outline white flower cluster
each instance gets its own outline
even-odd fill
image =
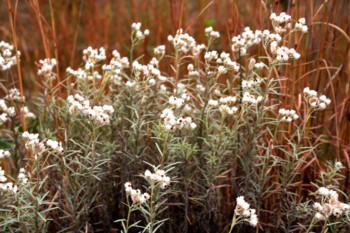
[[[46,149],[44,143],[39,140],[39,134],[34,134],[30,133],[27,131],[26,131],[22,133],[22,138],[26,141],[25,146],[26,148],[30,150],[35,154],[37,154],[42,152]]]
[[[141,31],[141,23],[139,22],[135,23],[132,23],[131,27],[132,29],[132,34],[134,35],[137,40],[138,41],[142,41],[145,37],[149,35],[149,33],[150,33],[148,29],[144,30],[144,32]]]
[[[296,24],[295,25],[295,29],[299,31],[303,31],[301,32],[306,33],[308,31],[308,27],[307,27],[305,18],[300,18]]]
[[[153,173],[148,170],[145,171],[144,175],[147,180],[154,183],[159,184],[162,189],[167,188],[170,184],[171,180],[170,177],[169,177],[165,175],[165,171],[160,169],[155,169],[155,173]]]
[[[135,77],[139,77],[142,73],[148,80],[156,78],[161,80],[162,79],[160,70],[156,67],[155,66],[153,62],[153,64],[143,65],[138,62],[139,61],[134,61],[132,65],[133,72],[135,76]],[[154,79],[153,81],[149,82],[151,85],[153,82],[153,86],[156,83]]]
[[[223,52],[222,51],[219,58],[217,58],[216,62],[219,64],[223,64],[224,68],[226,68],[228,70],[232,70],[236,72],[238,72],[240,68],[239,64],[236,62],[231,60],[230,55],[229,53]]]
[[[280,116],[280,121],[285,122],[293,122],[291,121],[296,120],[300,117],[296,114],[296,111],[294,110],[287,110],[283,108],[280,108],[278,112]]]
[[[28,179],[26,175],[26,170],[24,168],[20,168],[20,170],[18,176],[18,180],[23,184],[27,183],[28,181]]]
[[[174,113],[172,109],[167,108],[163,110],[160,117],[163,119],[163,124],[166,130],[171,131],[173,131],[177,129],[181,130],[183,128],[189,128],[194,129],[198,126],[193,122],[191,117],[175,117]]]
[[[347,204],[343,203],[338,200],[338,194],[336,191],[323,187],[318,188],[318,192],[321,197],[322,201],[321,203],[317,202],[313,203],[313,208],[317,211],[315,215],[315,218],[319,220],[325,220],[332,215],[338,217],[342,215],[343,213],[348,212],[350,211],[350,207],[349,204]]]
[[[255,227],[256,226],[258,222],[258,218],[256,214],[256,210],[255,209],[251,209],[249,204],[245,201],[243,196],[240,196],[236,198],[236,204],[235,213],[237,216],[241,216],[245,218],[245,221],[248,221],[250,225]]]
[[[7,182],[6,184],[7,179],[5,175],[5,171],[1,169],[3,168],[0,165],[0,190],[7,191],[8,191],[14,194],[17,193],[18,189],[18,186],[16,185],[12,182]]]
[[[77,78],[78,79],[91,79],[94,77],[90,75],[82,69],[80,68],[77,69],[79,70],[73,70],[72,68],[68,67],[66,70],[67,74],[71,75]]]
[[[101,125],[106,125],[110,123],[110,118],[114,111],[114,109],[111,105],[97,106],[90,107],[90,101],[86,99],[82,96],[78,94],[67,96],[67,100],[70,106],[69,107],[69,112],[72,114],[76,114],[86,116],[92,120],[100,124]]]
[[[331,102],[331,100],[324,95],[322,95],[318,97],[318,95],[317,91],[313,90],[310,90],[309,86],[303,89],[304,96],[305,98],[312,108],[316,109],[317,110],[322,110],[326,108]]]
[[[261,32],[262,31],[258,31],[260,35],[263,40],[264,41],[270,43],[275,43],[275,45],[277,45],[279,41],[280,42],[282,41],[282,37],[277,33],[273,33],[266,29]]]
[[[17,64],[16,56],[12,55],[12,52],[14,48],[13,46],[3,41],[0,41],[0,70],[4,71],[7,70],[8,70],[13,66]],[[17,55],[20,56],[20,53],[19,50]]]
[[[219,38],[220,37],[220,33],[218,31],[214,31],[212,27],[211,26],[206,28],[205,29],[205,33],[207,37],[215,38]]]
[[[5,171],[1,169],[3,168],[0,166],[0,182],[2,183],[7,181],[7,179],[5,175]]]
[[[46,143],[47,146],[53,150],[59,153],[60,154],[62,154],[64,151],[62,144],[63,143],[54,140],[48,139]]]
[[[178,29],[175,36],[174,37],[170,35],[168,37],[168,41],[173,45],[175,49],[185,54],[192,51],[195,53],[200,52],[203,48],[204,49],[201,45],[201,47],[197,47],[195,39],[192,37],[187,33],[183,33],[183,29]],[[199,50],[199,52],[198,51],[195,50]]]
[[[206,89],[204,85],[200,83],[196,85],[196,90],[197,90],[202,93],[204,93]]]
[[[121,85],[122,81],[122,76],[123,70],[129,67],[129,61],[127,57],[121,57],[119,52],[117,50],[113,50],[112,54],[113,56],[109,64],[105,64],[102,66],[102,70],[107,73],[112,81],[115,85]]]
[[[185,99],[178,97],[176,97],[172,95],[172,96],[169,97],[169,104],[176,107],[177,108],[181,108],[185,102]]]
[[[4,99],[0,99],[0,112],[2,112],[0,115],[0,125],[12,119],[10,118],[16,116],[16,112],[15,107],[8,107]],[[25,118],[29,118],[34,119],[37,117],[33,113],[29,111],[28,107],[25,106],[23,109]],[[15,89],[16,90],[18,91],[18,90],[14,88],[9,90],[9,93],[6,97],[5,95],[5,99],[12,100],[13,98],[17,100],[17,98],[19,98],[16,93],[13,93]],[[20,107],[19,110],[22,110]]]
[[[243,103],[247,103],[250,104],[255,105],[261,102],[263,98],[262,96],[257,96],[257,97],[253,95],[248,92],[244,92],[242,100]]]
[[[0,159],[2,159],[6,157],[10,157],[10,155],[11,155],[9,151],[1,149],[0,150]]]
[[[128,196],[130,196],[134,204],[144,204],[150,197],[151,196],[147,193],[141,193],[140,189],[133,189],[132,186],[131,182],[126,182],[124,185],[125,191]]]
[[[34,153],[40,153],[48,149],[54,150],[56,152],[60,154],[62,154],[64,151],[62,144],[63,143],[50,139],[49,138],[46,142],[46,147],[45,145],[39,138],[39,134],[36,134],[28,133],[28,131],[26,131],[22,133],[22,137],[25,141],[26,142],[25,144],[26,148],[30,150]]]
[[[297,52],[296,52],[294,48],[292,48],[290,49],[284,46],[280,46],[282,47],[278,47],[275,54],[276,56],[276,60],[280,62],[286,62],[290,59],[288,58],[292,58],[296,60],[300,58],[301,55]]]
[[[25,106],[23,109],[25,118],[32,119],[36,119],[36,118],[35,114],[29,111],[28,107]]]
[[[259,78],[248,80],[249,81],[245,80],[242,80],[242,84],[241,84],[243,89],[249,89],[260,86],[261,82],[262,84],[262,79],[258,77]]]
[[[248,48],[263,41],[267,44],[266,45],[270,44],[270,50],[276,57],[277,61],[281,61],[284,62],[288,61],[288,58],[291,57],[295,59],[299,59],[300,55],[293,49],[289,49],[283,46],[278,48],[278,43],[283,40],[280,34],[291,28],[290,19],[291,21],[291,16],[287,15],[287,14],[283,12],[278,16],[273,12],[270,17],[275,33],[270,32],[269,30],[257,30],[254,32],[248,27],[246,27],[241,35],[235,36],[232,39],[232,50],[237,54],[241,56],[246,55]],[[303,32],[307,32],[307,27],[305,24],[305,19],[301,18],[295,26],[297,30],[301,30]],[[261,69],[264,66],[260,66]]]
[[[6,100],[20,101],[21,99],[20,91],[16,88],[11,88],[10,90],[9,88],[7,95],[3,98]]]
[[[281,12],[280,15],[275,15],[277,14],[273,13],[270,15],[270,19],[272,22],[273,27],[275,32],[280,34],[284,32],[291,27],[290,20],[291,22],[291,16],[286,14],[285,12]]]
[[[158,56],[158,60],[164,56],[166,51],[166,49],[165,45],[161,45],[157,46],[154,50],[154,53],[157,58]]]
[[[43,60],[39,60],[40,68],[37,73],[39,75],[41,75],[45,77],[46,78],[52,78],[55,76],[52,74],[52,70],[57,64],[56,58],[55,60],[54,58],[50,59],[47,58]]]
[[[233,96],[228,96],[226,97],[221,97],[219,100],[219,101],[211,99],[208,101],[208,105],[211,106],[215,107],[219,105],[220,103],[219,110],[223,115],[232,115],[239,110],[238,109],[238,108],[234,106],[232,106],[237,100],[237,98]]]
[[[198,57],[200,55],[201,51],[206,49],[206,46],[203,44],[198,44],[200,45],[196,45],[192,50],[192,54],[193,56],[197,56]]]
[[[261,62],[257,62],[259,63],[255,63],[254,68],[258,70],[260,70],[264,68],[265,67],[266,67],[265,63]]]
[[[335,162],[335,165],[334,165],[336,169],[336,170],[340,170],[345,168],[345,166],[339,161]]]
[[[204,56],[204,59],[207,61],[216,60],[218,57],[218,52],[214,50],[212,51],[207,51]]]
[[[190,76],[195,77],[199,77],[200,75],[199,71],[194,69],[194,68],[193,64],[189,64],[187,67],[189,77]]]
[[[1,169],[3,168],[0,165],[0,190],[7,191],[8,191],[14,194],[17,193],[19,187],[12,182],[7,182],[6,183],[7,179],[5,175],[5,171]],[[25,184],[29,181],[28,180],[25,169],[23,168],[21,168],[18,175],[18,180],[19,184]]]
[[[2,99],[0,99],[0,111],[4,112],[1,114],[0,115],[0,124],[2,124],[11,119],[10,118],[10,117],[15,115],[15,109],[12,107],[9,108],[6,104],[6,102]]]
[[[261,34],[262,34],[260,30],[256,30],[254,33],[249,27],[246,27],[243,32],[239,35],[232,38],[232,51],[242,56],[246,55],[247,51],[248,48],[256,44],[259,44],[261,41]]]
[[[88,47],[88,48],[83,50],[83,59],[85,62],[85,66],[83,67],[87,70],[88,70],[94,67],[96,63],[97,63],[106,59],[105,49],[102,47],[98,49],[93,49],[92,47]]]

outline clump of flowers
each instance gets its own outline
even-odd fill
[[[43,142],[39,140],[39,134],[34,134],[30,133],[27,131],[26,131],[22,133],[22,137],[25,141],[25,147],[31,151],[35,154],[43,152],[46,148]]]
[[[280,46],[282,47],[278,47],[276,51],[276,60],[280,62],[286,62],[290,59],[288,58],[292,58],[296,60],[300,58],[301,55],[292,48],[290,49],[284,46]]]
[[[88,70],[92,68],[94,68],[95,64],[106,59],[105,49],[102,47],[98,49],[93,49],[92,47],[88,47],[88,48],[83,50],[83,59],[85,62],[85,69]]]
[[[291,16],[287,15],[287,14],[283,12],[279,15],[274,14],[276,13],[272,13],[270,17],[275,33],[273,33],[268,30],[260,31],[262,30],[257,30],[253,32],[249,27],[246,27],[243,32],[239,35],[232,38],[232,51],[241,56],[247,55],[247,49],[252,46],[263,42],[266,47],[270,46],[270,51],[275,57],[276,61],[281,62],[286,62],[290,59],[288,58],[299,59],[301,55],[292,48],[288,48],[284,46],[278,46],[278,43],[282,41],[282,37],[281,34],[291,29]],[[307,32],[307,27],[305,24],[305,19],[301,18],[295,26],[297,30],[301,30],[303,32]],[[262,64],[258,64],[256,68],[259,69],[263,68],[265,66]]]
[[[277,14],[273,13],[270,15],[270,19],[271,21],[275,32],[279,34],[284,32],[291,27],[290,20],[291,22],[291,16],[286,14],[285,12],[281,12],[280,15],[275,15]]]
[[[154,183],[159,184],[162,189],[167,188],[170,184],[171,180],[170,177],[166,176],[165,171],[160,169],[156,169],[155,172],[156,173],[153,173],[148,170],[146,170],[144,175],[147,180]]]
[[[242,103],[250,104],[252,105],[256,105],[262,101],[263,97],[261,96],[257,96],[250,94],[250,92],[246,91],[248,92],[244,92],[242,100]]]
[[[82,96],[78,94],[67,96],[67,100],[69,104],[69,112],[72,114],[82,115],[88,117],[95,122],[99,123],[101,125],[106,125],[110,123],[110,118],[114,111],[114,109],[111,105],[95,106],[91,107],[90,105],[90,101],[86,99]]]
[[[157,46],[154,50],[154,55],[159,59],[157,60],[161,60],[161,58],[165,55],[166,49],[165,45],[161,45]]]
[[[176,117],[174,114],[173,110],[169,108],[167,108],[163,110],[161,116],[160,116],[163,120],[163,125],[166,130],[173,131],[177,129],[181,130],[181,129],[185,127],[193,129],[194,129],[198,126],[193,122],[191,117]]]
[[[8,43],[4,42],[5,41],[0,41],[0,70],[4,71],[7,70],[8,70],[13,66],[17,64],[16,56],[14,54],[13,56],[13,51],[14,47]],[[17,55],[18,56],[20,56],[20,52],[18,50]]]
[[[323,187],[320,187],[318,190],[319,197],[321,198],[321,202],[316,202],[313,204],[313,208],[317,211],[314,217],[318,220],[326,220],[331,216],[339,217],[346,212],[350,212],[350,208],[349,204],[347,204],[343,203],[338,200],[338,193],[334,190]]]
[[[26,168],[20,168],[19,174],[18,175],[18,179],[21,184],[26,184],[28,182],[28,178],[26,174],[27,173],[25,169]]]
[[[244,221],[248,221],[251,226],[256,226],[258,222],[258,220],[255,209],[251,209],[249,204],[245,201],[243,196],[239,196],[236,200],[237,206],[236,204],[235,213],[236,215],[242,217]]]
[[[221,97],[218,102],[218,100],[215,100],[211,99],[208,101],[208,105],[214,107],[218,106],[219,104],[219,110],[221,114],[226,115],[232,115],[239,110],[238,109],[236,106],[232,106],[236,103],[237,99],[236,97],[232,96],[228,96],[226,97]]]
[[[120,53],[116,50],[113,50],[112,54],[113,56],[109,64],[105,64],[102,66],[102,70],[105,72],[106,76],[106,77],[110,77],[110,78],[115,85],[120,85],[122,81],[122,74],[124,70],[125,69],[129,67],[129,61],[127,57],[121,57]]]
[[[168,41],[173,45],[176,50],[184,54],[185,54],[191,51],[197,53],[199,52],[195,50],[199,50],[199,51],[203,49],[202,47],[198,48],[197,49],[197,45],[195,39],[187,33],[183,33],[183,29],[178,29],[175,36],[174,37],[170,35],[168,37]]]
[[[7,95],[3,98],[6,100],[20,101],[21,99],[20,91],[16,88],[11,88],[10,90],[9,88]]]
[[[317,91],[313,90],[310,90],[309,86],[303,89],[304,97],[309,105],[314,109],[317,110],[322,110],[326,108],[331,102],[331,100],[324,95],[318,96],[318,95]]]
[[[55,67],[57,63],[56,59],[52,58],[52,59],[45,58],[47,59],[41,60],[40,61],[39,60],[40,68],[37,73],[39,75],[41,75],[45,77],[46,78],[53,78],[55,77],[52,72],[53,68]]]
[[[255,87],[259,87],[262,82],[262,79],[258,77],[259,78],[248,80],[242,80],[242,88],[245,89],[251,89]]]
[[[243,196],[240,196],[236,198],[236,207],[234,213],[233,219],[232,220],[231,227],[229,232],[232,232],[234,226],[242,222],[249,222],[250,225],[254,227],[257,226],[258,222],[258,218],[256,212],[256,210],[250,208],[250,204],[245,201]]]
[[[280,109],[279,109],[278,113],[280,117],[280,121],[283,122],[293,122],[291,121],[296,120],[300,117],[296,114],[296,111],[294,110],[289,110],[282,108]]]
[[[10,152],[6,150],[0,149],[0,159],[6,158],[10,157],[11,153]]]
[[[18,189],[18,186],[13,183],[14,182],[7,182],[6,183],[7,179],[5,175],[5,171],[1,169],[3,168],[0,165],[0,190],[4,191],[8,191],[14,194],[17,193]]]
[[[239,35],[232,38],[232,49],[233,51],[241,56],[243,56],[247,54],[247,49],[252,46],[261,42],[261,32],[260,30],[256,30],[254,33],[249,27],[245,27],[243,32]]]
[[[4,123],[7,121],[12,120],[10,119],[16,116],[16,112],[15,107],[11,106],[12,107],[7,106],[6,102],[2,99],[0,99],[0,112],[2,112],[0,115],[0,123]],[[29,111],[28,107],[25,106],[23,109],[24,115],[26,118],[30,118],[35,119],[36,117],[33,113]]]
[[[205,29],[205,33],[207,37],[212,38],[218,38],[220,37],[220,33],[218,31],[214,31],[212,27],[208,27],[206,28]]]
[[[141,193],[140,189],[133,189],[132,186],[131,182],[126,182],[124,185],[125,191],[128,196],[130,196],[134,204],[144,204],[150,197],[151,196],[147,193]]]
[[[11,88],[10,90],[9,88],[7,95],[2,99],[0,99],[0,124],[2,124],[6,122],[11,120],[12,118],[16,116],[16,110],[14,106],[7,106],[13,102],[19,102],[21,99],[20,93],[18,89],[16,88]],[[24,106],[23,110],[24,116],[25,118],[29,118],[34,119],[36,118],[35,114],[29,111],[28,107]],[[19,111],[22,111],[22,108],[19,108]]]
[[[149,33],[150,33],[148,29],[145,29],[142,33],[141,28],[141,23],[139,22],[135,23],[133,23],[131,27],[132,29],[132,37],[136,39],[137,42],[140,42],[145,39],[145,37],[149,35]]]
[[[64,151],[62,144],[63,143],[54,140],[48,139],[46,143],[47,146],[53,150],[60,154],[62,154]]]
[[[303,31],[301,32],[306,33],[308,31],[308,27],[307,27],[305,18],[300,18],[296,24],[295,25],[295,29],[299,31]]]
[[[25,118],[32,119],[36,119],[36,117],[34,113],[30,111],[29,111],[28,107],[25,106],[23,109],[24,114]]]

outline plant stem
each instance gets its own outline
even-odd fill
[[[230,233],[231,233],[233,229],[237,222],[236,214],[235,212],[232,219],[231,226],[229,232]]]

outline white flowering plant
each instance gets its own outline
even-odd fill
[[[318,172],[322,165],[311,171],[305,171],[317,161],[322,141],[311,124],[321,111],[331,111],[332,100],[308,87],[288,93],[284,92],[288,78],[280,75],[282,69],[292,69],[303,55],[302,49],[295,45],[292,39],[304,41],[308,26],[305,18],[295,19],[283,12],[270,14],[271,30],[253,30],[246,26],[239,35],[232,35],[229,51],[219,51],[217,44],[224,33],[216,31],[210,26],[203,31],[207,42],[199,43],[184,28],[167,37],[169,43],[155,47],[150,58],[137,53],[137,47],[146,44],[151,30],[143,29],[141,23],[132,23],[130,30],[130,43],[127,56],[121,51],[89,47],[82,51],[81,66],[65,68],[65,74],[59,75],[59,60],[48,58],[39,61],[37,74],[40,79],[40,94],[26,107],[23,92],[4,82],[1,87],[6,94],[0,100],[0,134],[10,142],[0,149],[0,159],[6,167],[0,170],[1,214],[7,218],[0,225],[1,231],[42,232],[111,232],[115,230],[125,232],[244,232],[287,232],[320,229],[324,232],[330,229],[339,231],[346,228],[349,207],[345,195],[340,195],[340,183],[336,178],[341,166],[329,173]],[[16,52],[10,44],[0,42],[0,68],[7,73],[16,63]],[[302,199],[308,189],[314,191],[315,201],[312,207]],[[321,174],[321,182],[314,184],[316,174]],[[304,220],[311,212],[313,217],[309,220]],[[258,48],[263,55],[254,54]],[[20,222],[29,221],[26,227]],[[9,182],[10,177],[17,177]]]
[[[307,216],[311,215],[312,222],[307,225],[300,224],[305,232],[312,232],[312,230],[316,230],[320,232],[338,232],[346,225],[350,225],[350,204],[340,200],[346,196],[339,188],[339,184],[345,178],[340,172],[345,168],[340,161],[333,163],[329,162],[326,170],[321,172],[316,183],[312,184],[318,189],[310,195],[314,196],[313,201],[307,201],[300,203],[299,208],[300,213]]]

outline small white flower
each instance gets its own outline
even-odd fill
[[[326,220],[325,216],[318,212],[315,214],[315,218],[318,220],[322,220],[320,221]]]
[[[328,196],[329,194],[329,189],[328,189],[324,187],[320,187],[318,190],[319,194],[323,196]]]
[[[196,124],[192,122],[190,125],[191,130],[192,129],[194,129],[198,126]]]
[[[211,99],[208,101],[208,105],[213,106],[217,106],[218,105],[218,101],[216,100]]]

